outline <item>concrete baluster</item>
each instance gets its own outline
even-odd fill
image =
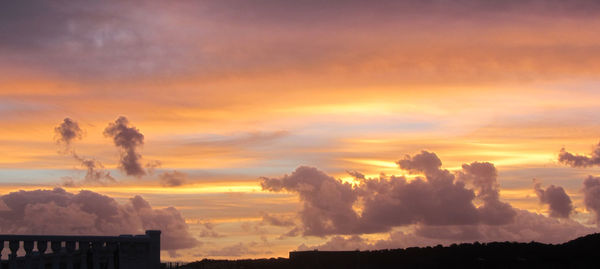
[[[60,252],[62,247],[61,244],[63,242],[59,241],[51,241],[51,249],[53,253],[53,256],[52,269],[60,269],[60,258],[61,253]]]
[[[0,235],[0,269],[45,269],[49,268],[56,269],[146,269],[160,269],[160,231],[147,231],[142,235],[122,235],[117,237],[103,236],[93,236],[23,235]],[[2,253],[5,248],[9,249],[8,259],[1,263]],[[47,253],[47,248],[51,248],[51,253]],[[18,258],[23,252],[24,256]],[[22,244],[23,250],[19,250]],[[34,249],[34,244],[37,250]]]
[[[73,257],[75,249],[76,242],[74,241],[66,241],[65,245],[67,253],[67,269],[73,269],[74,267],[74,261]]]
[[[11,252],[11,254],[9,254],[9,268],[12,269],[17,269],[17,252],[19,249],[20,245],[20,241],[18,240],[10,240],[9,243],[9,248]]]
[[[90,243],[86,241],[79,241],[79,249],[81,253],[81,260],[80,269],[88,269],[88,260],[87,262],[89,247],[90,247]]]
[[[100,269],[100,263],[101,259],[100,255],[101,255],[102,242],[93,242],[92,245],[92,255],[93,269]]]
[[[4,241],[0,241],[0,269],[2,269],[1,256],[2,256],[1,253],[4,248]]]
[[[32,241],[24,241],[23,245],[26,253],[25,256],[25,268],[30,269],[32,269],[32,255],[34,244],[34,242]]]
[[[37,247],[39,255],[39,259],[38,268],[41,269],[45,269],[45,254],[44,254],[47,249],[47,241],[43,240],[38,240],[37,243]]]

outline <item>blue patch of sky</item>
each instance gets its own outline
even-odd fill
[[[77,171],[73,171],[72,169],[7,169],[0,169],[0,183],[23,184],[31,184],[33,185],[40,184],[44,185],[49,184],[56,184],[63,177],[74,177],[81,173]]]

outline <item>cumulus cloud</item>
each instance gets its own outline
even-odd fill
[[[161,209],[153,209],[149,203],[140,196],[133,197],[125,204],[118,203],[114,198],[87,190],[83,190],[78,193],[71,193],[59,188],[49,190],[19,191],[0,196],[0,200],[5,205],[0,212],[0,232],[6,234],[60,234],[75,235],[79,234],[94,235],[140,234],[149,229],[157,229],[162,231],[161,246],[162,250],[174,250],[195,247],[199,242],[191,236],[188,227],[179,211],[172,207]]]
[[[362,227],[361,232],[381,232],[390,230],[392,227],[420,223],[435,225],[471,224],[478,221],[478,214],[477,209],[472,202],[475,196],[472,190],[466,189],[461,182],[454,182],[450,173],[439,177],[418,178],[408,182],[406,178],[393,176],[389,178],[370,179],[364,182],[361,189],[364,202],[361,221]]]
[[[483,242],[499,242],[503,241],[526,242],[534,241],[555,244],[564,242],[591,233],[598,232],[598,229],[591,228],[569,219],[560,219],[549,218],[542,215],[524,210],[516,209],[514,221],[505,225],[460,225],[442,226],[418,225],[407,231],[392,231],[387,238],[379,240],[368,240],[358,235],[346,236],[334,236],[324,243],[319,245],[308,245],[303,244],[298,247],[299,250],[310,250],[314,249],[325,250],[385,249],[433,246],[440,244],[447,245],[454,243],[468,243],[476,241]]]
[[[63,122],[54,128],[56,142],[68,148],[71,144],[71,142],[77,139],[81,139],[83,135],[83,130],[79,126],[77,122],[67,117],[63,121]]]
[[[400,160],[396,162],[400,168],[416,174],[421,173],[425,173],[425,175],[431,175],[440,170],[442,163],[435,153],[425,151],[421,151],[420,153],[414,156],[406,155]]]
[[[292,174],[277,178],[262,178],[262,188],[271,191],[285,191],[297,193],[303,206],[299,212],[302,234],[321,236],[336,234],[357,234],[389,231],[396,227],[412,225],[440,226],[471,225],[503,225],[513,222],[517,212],[511,205],[500,200],[496,168],[490,163],[475,162],[463,165],[462,170],[456,173],[441,168],[442,163],[435,153],[423,151],[413,156],[406,156],[398,162],[399,167],[412,173],[426,175],[412,180],[402,177],[381,175],[377,178],[358,178],[360,183],[352,185],[329,176],[315,168],[300,166]]]
[[[141,156],[137,151],[138,147],[142,146],[144,142],[144,135],[136,128],[130,125],[129,120],[125,117],[121,116],[113,122],[108,124],[104,131],[104,135],[113,139],[115,145],[121,149],[120,167],[127,175],[140,177],[146,174],[140,162]]]
[[[302,208],[300,212],[301,219],[304,226],[304,234],[321,236],[329,234],[340,233],[352,233],[358,220],[358,216],[352,207],[358,197],[356,192],[350,184],[342,182],[313,167],[300,166],[292,174],[283,176],[282,178],[263,178],[261,184],[263,190],[276,191],[286,191],[298,193],[299,197],[302,202]]]
[[[550,215],[551,217],[562,218],[568,218],[573,211],[573,207],[572,202],[569,196],[562,187],[553,185],[548,186],[546,189],[543,189],[540,182],[534,181],[534,189],[539,199],[540,203],[549,205]]]
[[[161,249],[170,250],[189,248],[196,246],[198,242],[195,238],[191,236],[184,218],[176,208],[172,207],[161,209],[153,209],[148,202],[138,195],[130,199],[130,202],[141,220],[143,229],[145,230],[152,229],[161,229],[164,233],[162,239],[165,243],[161,243]]]
[[[563,147],[559,154],[559,162],[563,163],[572,167],[589,167],[597,165],[600,165],[600,142],[593,150],[590,156],[580,155],[574,154],[567,152]]]
[[[587,209],[594,213],[596,219],[596,223],[600,226],[600,177],[587,176],[583,183],[584,203]]]
[[[483,223],[490,224],[505,224],[511,222],[516,213],[514,209],[510,204],[500,201],[499,186],[497,182],[497,171],[493,164],[485,162],[474,162],[470,164],[462,164],[462,171],[458,172],[458,180],[471,184],[477,192],[477,198],[484,203],[478,208],[480,219]]]
[[[175,171],[171,171],[173,172],[165,172],[159,175],[159,180],[161,185],[165,187],[175,187],[180,186],[186,183],[187,181],[187,174],[181,172]]]

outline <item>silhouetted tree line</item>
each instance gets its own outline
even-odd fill
[[[186,265],[182,268],[194,269],[198,268],[207,269],[252,269],[256,268],[273,269],[294,268],[292,269],[317,268],[372,269],[379,268],[600,268],[600,234],[591,234],[568,242],[556,245],[533,242],[527,243],[504,242],[452,244],[446,248],[440,245],[433,247],[415,247],[403,249],[389,249],[369,251],[306,251],[290,252],[290,258],[243,260],[214,260],[206,259]]]
[[[181,267],[183,269],[195,269],[199,268],[206,269],[242,269],[240,268],[249,269],[254,268],[269,269],[290,268],[290,260],[285,258],[272,258],[268,259],[254,259],[232,260],[224,260],[204,259],[200,261],[194,262]]]

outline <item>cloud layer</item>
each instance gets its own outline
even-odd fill
[[[150,229],[157,229],[162,231],[161,244],[161,250],[174,250],[195,247],[199,243],[189,232],[188,227],[179,211],[172,207],[157,209],[152,208],[149,203],[140,196],[134,196],[125,204],[118,203],[114,198],[91,191],[83,190],[78,193],[71,193],[59,188],[51,190],[19,191],[0,196],[2,207],[0,211],[0,232],[6,234],[31,234],[104,235],[139,234]]]
[[[308,246],[303,244],[298,247],[299,250],[330,250],[383,249],[433,246],[438,244],[449,245],[453,243],[470,242],[494,242],[510,241],[517,242],[528,242],[533,241],[557,244],[591,233],[598,232],[597,229],[587,227],[573,220],[558,220],[524,210],[517,209],[515,217],[513,222],[505,225],[470,225],[448,226],[417,226],[414,231],[396,231],[389,233],[387,238],[376,240],[368,240],[360,235],[346,236],[334,236],[322,244]]]

